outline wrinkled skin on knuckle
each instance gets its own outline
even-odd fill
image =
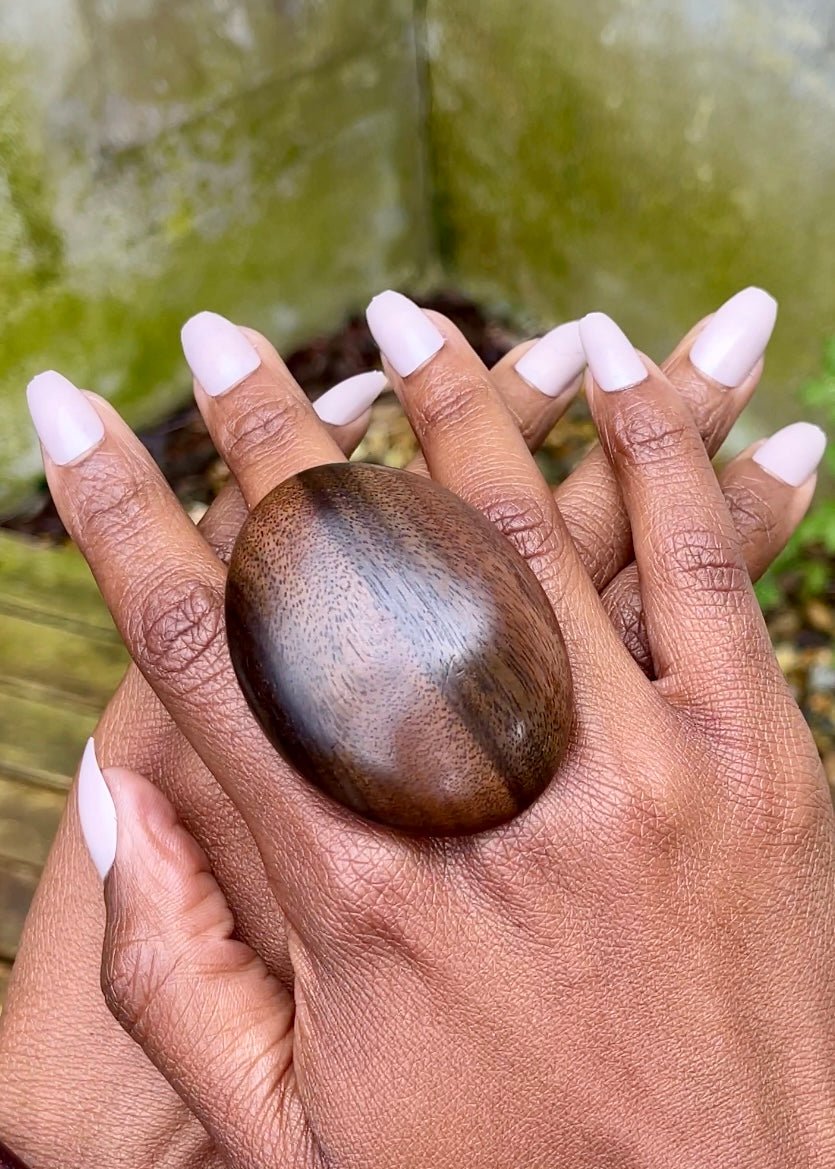
[[[602,596],[603,606],[615,630],[627,651],[648,678],[654,678],[654,668],[647,629],[637,569],[636,565],[631,565],[616,578]]]
[[[152,501],[157,488],[133,458],[127,458],[120,452],[100,452],[74,481],[70,502],[73,528],[82,547],[104,549],[124,540],[127,533],[133,541],[147,529],[149,516],[154,512]]]
[[[655,397],[627,391],[614,414],[606,421],[606,431],[613,456],[626,471],[635,468],[646,474],[655,469],[661,474],[667,466],[672,469],[688,460],[690,453],[703,444],[685,420],[661,406]]]
[[[483,380],[465,371],[435,370],[430,369],[424,371],[421,392],[414,397],[412,410],[414,426],[420,438],[430,438],[437,431],[456,431],[477,417],[486,399],[487,391]]]
[[[785,541],[788,533],[783,531],[771,500],[763,497],[762,484],[753,479],[737,478],[723,487],[730,514],[741,543],[746,549],[749,572],[753,579],[759,576]]]
[[[109,927],[101,971],[101,987],[109,1010],[129,1036],[141,1045],[147,1041],[152,1030],[156,1031],[157,1023],[153,1018],[157,1001],[166,980],[170,975],[167,965],[161,962],[159,940],[149,933],[136,932],[133,922],[118,919]]]
[[[217,673],[219,660],[225,644],[224,598],[220,586],[199,580],[184,580],[176,578],[161,584],[151,592],[143,604],[136,608],[137,626],[134,637],[141,668],[149,676],[169,681],[185,681],[194,686],[201,678],[207,682]]]
[[[425,911],[432,904],[434,881],[409,854],[394,850],[380,851],[359,846],[347,849],[339,865],[335,868],[332,881],[340,909],[336,926],[339,948],[352,952],[357,962],[376,961],[380,954],[400,957],[418,965],[426,954]]]
[[[308,406],[297,397],[289,394],[275,394],[269,386],[264,388],[272,394],[265,401],[256,403],[243,412],[231,412],[224,425],[225,433],[224,437],[225,453],[230,463],[240,465],[260,452],[267,452],[273,459],[293,446],[308,416]]]
[[[703,440],[705,446],[711,455],[715,453],[731,429],[732,419],[727,392],[718,390],[706,382],[694,369],[686,356],[682,355],[680,361],[675,364],[675,386],[681,396],[685,399]]]
[[[741,607],[748,601],[750,593],[750,578],[741,557],[730,555],[723,534],[714,529],[700,529],[692,527],[685,507],[680,518],[667,512],[665,519],[665,531],[658,540],[659,548],[657,562],[661,588],[669,587],[682,594],[690,593],[699,604]]]
[[[677,872],[693,846],[690,818],[684,802],[677,799],[672,791],[664,791],[666,775],[660,774],[622,784],[617,796],[610,801],[607,839],[614,844],[617,861],[622,870],[632,870],[642,881],[653,873],[662,875]],[[675,769],[670,759],[669,772]]]
[[[557,538],[557,519],[552,505],[528,494],[513,498],[499,499],[480,505],[480,509],[501,534],[510,541],[522,557],[534,567],[553,551]]]

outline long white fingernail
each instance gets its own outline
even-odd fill
[[[334,386],[319,397],[314,404],[314,410],[323,422],[336,426],[346,425],[358,419],[376,400],[387,386],[388,380],[385,374],[380,371],[369,371],[346,379]]]
[[[827,441],[824,431],[818,426],[805,422],[796,422],[776,432],[753,454],[752,459],[768,473],[792,487],[798,487],[804,484],[816,470],[823,458]]]
[[[549,397],[556,397],[574,385],[586,365],[586,357],[580,337],[579,322],[574,321],[559,326],[549,331],[527,350],[515,365],[516,372],[530,385]]]
[[[33,424],[44,449],[53,463],[63,466],[71,463],[90,451],[101,441],[105,433],[103,422],[89,399],[67,379],[57,372],[48,371],[35,377],[27,387],[27,401]]]
[[[258,369],[261,364],[260,356],[238,327],[224,317],[212,312],[201,312],[189,320],[182,328],[181,338],[184,354],[195,379],[209,396],[217,397],[233,389]]]
[[[698,369],[725,387],[732,388],[741,384],[749,375],[765,351],[773,331],[777,315],[777,301],[765,291],[756,287],[749,287],[739,292],[720,307],[699,335],[691,348],[690,361]]]
[[[79,770],[77,793],[77,804],[83,837],[92,860],[102,880],[106,878],[115,860],[117,839],[117,820],[115,806],[104,779],[96,757],[94,741],[91,737],[87,742]]]
[[[413,302],[398,292],[387,290],[375,297],[366,310],[367,321],[372,335],[380,350],[400,376],[405,377],[413,373],[444,346],[444,337],[422,310]]]
[[[621,391],[639,384],[647,379],[648,372],[631,343],[617,324],[604,313],[591,313],[580,321],[580,335],[588,363],[595,380],[603,391]]]

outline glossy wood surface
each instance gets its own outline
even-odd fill
[[[241,686],[268,737],[288,762],[310,782],[365,817],[412,832],[444,834],[480,831],[507,820],[529,805],[552,779],[565,747],[573,711],[570,673],[562,638],[550,605],[528,565],[484,517],[430,480],[388,468],[346,463],[312,468],[278,486],[251,515],[234,550],[227,589],[227,618],[230,652]]]

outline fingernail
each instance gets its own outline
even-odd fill
[[[388,290],[375,297],[368,306],[366,316],[371,333],[380,350],[400,376],[405,377],[413,373],[444,346],[444,337],[419,307],[400,293]]]
[[[797,422],[781,429],[771,436],[752,456],[753,460],[767,472],[792,487],[798,487],[804,484],[817,469],[824,454],[827,440],[824,431],[818,426],[805,422]]]
[[[91,737],[87,742],[79,770],[77,797],[77,803],[83,837],[92,860],[102,880],[106,878],[115,860],[117,837],[117,823],[115,806],[104,779],[96,757],[94,741]]]
[[[617,324],[607,315],[600,313],[590,313],[580,323],[580,335],[586,358],[595,381],[605,391],[620,391],[642,383],[648,376],[648,372],[631,343]]]
[[[736,294],[719,308],[691,347],[690,360],[695,367],[725,387],[732,388],[741,384],[748,376],[764,353],[774,328],[778,308],[776,300],[762,289],[749,287]]]
[[[68,380],[57,372],[49,371],[36,376],[29,384],[27,390],[28,407],[37,434],[49,458],[57,465],[67,465],[88,452],[101,441],[105,433],[103,422],[88,398]]]
[[[220,315],[210,312],[201,312],[187,322],[181,330],[181,341],[186,360],[196,380],[208,395],[216,398],[237,386],[260,367],[261,360],[257,352],[237,326]]]
[[[538,340],[515,364],[515,370],[529,385],[550,397],[557,397],[573,385],[586,366],[586,357],[580,337],[579,322],[574,321],[554,328]]]
[[[336,426],[346,425],[358,419],[374,402],[384,390],[388,380],[382,371],[369,371],[349,378],[337,384],[320,396],[314,404],[314,410],[323,422]]]

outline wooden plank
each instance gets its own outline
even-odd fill
[[[62,700],[57,696],[34,688],[8,687],[0,678],[0,768],[6,777],[27,779],[51,787],[64,788],[68,786],[86,741],[93,732],[98,716],[96,708]]]
[[[42,622],[50,620],[58,626],[67,625],[118,642],[118,637],[87,565],[74,545],[51,547],[31,539],[0,530],[0,608],[22,615],[38,614]]]
[[[6,999],[8,984],[10,979],[12,967],[10,963],[0,961],[0,1014]]]
[[[6,679],[20,678],[29,684],[38,684],[47,689],[66,692],[77,696],[101,708],[115,689],[124,673],[128,659],[124,648],[113,639],[90,635],[90,630],[79,626],[60,627],[54,624],[37,622],[38,614],[33,612],[24,616],[24,609],[16,613],[4,612],[0,597],[0,673]]]
[[[29,865],[0,859],[0,960],[13,961],[25,920],[39,877],[39,868]]]
[[[43,866],[62,814],[66,797],[62,791],[27,784],[5,777],[0,772],[0,859],[22,862],[37,867]]]

